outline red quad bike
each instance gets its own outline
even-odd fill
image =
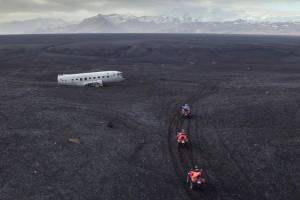
[[[178,147],[182,147],[186,146],[189,141],[188,136],[183,130],[181,132],[177,133],[177,137]]]
[[[189,188],[193,190],[194,189],[198,189],[202,188],[207,184],[205,179],[203,177],[203,170],[201,169],[192,169],[188,172],[187,179],[187,183],[189,184]]]

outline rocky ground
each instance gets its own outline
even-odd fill
[[[94,199],[152,199],[223,199],[295,200],[299,198],[300,178],[300,113],[300,45],[298,37],[234,36],[213,35],[123,34],[92,34],[88,35],[46,35],[0,36],[0,200],[55,199],[69,200]],[[127,81],[102,88],[85,88],[57,86],[56,79],[58,73],[75,73],[104,70],[122,70]],[[195,164],[203,168],[209,181],[208,187],[201,191],[190,191],[185,183],[185,177],[188,169]],[[191,135],[191,148],[178,150],[175,139],[175,133],[182,127],[186,128]],[[178,113],[178,106],[186,101],[191,104],[195,116],[190,120],[181,119]]]

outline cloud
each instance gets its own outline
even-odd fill
[[[2,21],[9,20],[21,17],[25,18],[40,17],[50,17],[55,16],[68,18],[76,20],[80,18],[87,17],[100,13],[108,14],[111,13],[141,15],[165,15],[182,16],[187,15],[201,18],[205,20],[228,20],[248,16],[255,16],[259,17],[264,16],[278,16],[282,15],[287,16],[297,15],[298,11],[300,8],[300,2],[297,0],[235,0],[0,0],[0,16]]]

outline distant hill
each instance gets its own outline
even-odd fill
[[[206,33],[229,34],[260,34],[283,35],[300,35],[300,22],[295,21],[285,22],[283,21],[277,22],[273,19],[269,21],[240,20],[220,22],[204,22],[196,18],[185,18],[162,16],[144,16],[140,17],[128,15],[121,15],[117,14],[105,15],[100,14],[91,18],[87,18],[78,23],[71,24],[59,19],[38,19],[23,21],[17,21],[0,24],[0,34],[13,34],[36,33]]]

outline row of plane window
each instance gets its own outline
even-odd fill
[[[76,80],[80,80],[81,81],[85,80],[85,81],[89,79],[96,79],[97,77],[87,77],[89,78],[85,77],[87,78],[80,78],[72,79],[72,81]],[[100,80],[101,76],[98,76],[98,80],[99,78]],[[103,78],[105,78],[105,76],[104,76],[101,77]],[[108,79],[109,77],[110,76],[106,76]]]

